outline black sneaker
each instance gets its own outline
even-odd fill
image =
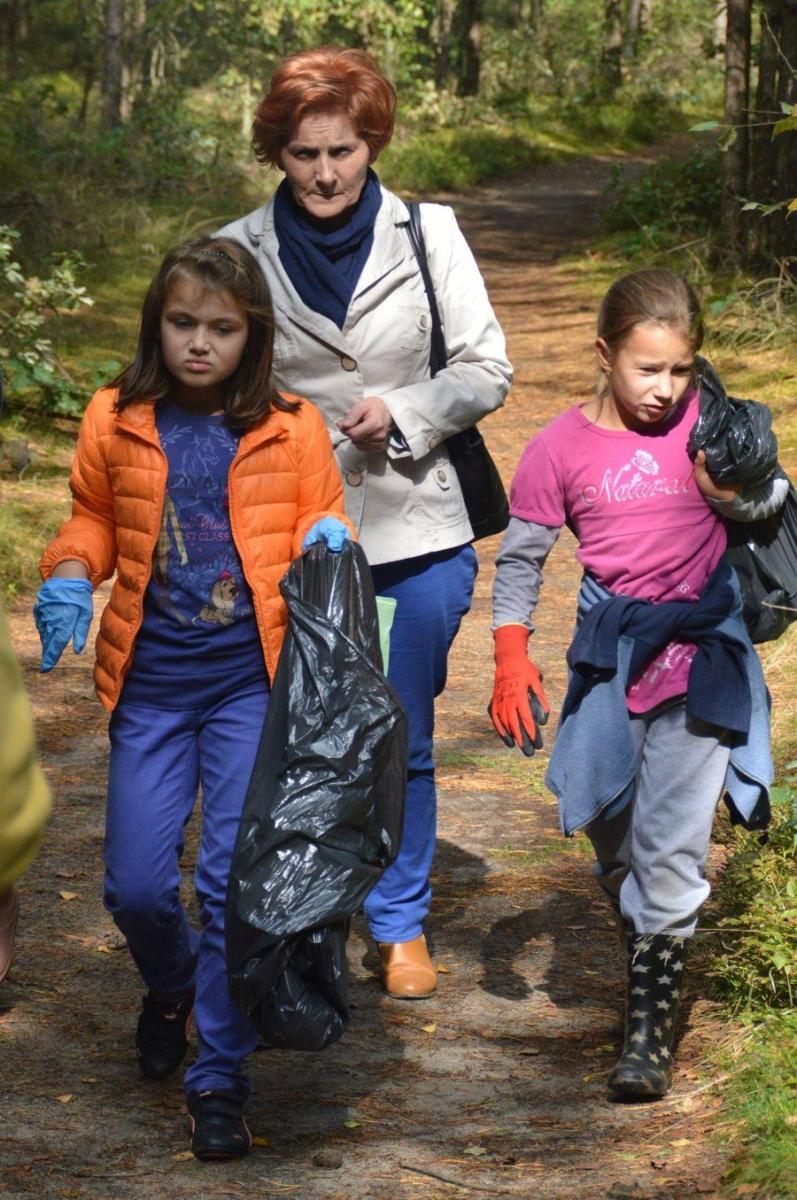
[[[179,1000],[159,997],[150,991],[143,999],[136,1035],[136,1052],[142,1072],[151,1079],[162,1080],[177,1070],[185,1057],[188,1047],[186,1028],[194,1003],[193,993]]]
[[[187,1103],[192,1123],[191,1151],[199,1160],[210,1161],[235,1159],[245,1156],[251,1148],[252,1136],[243,1115],[243,1103],[233,1091],[219,1090],[210,1090],[202,1092],[194,1091],[188,1094]]]

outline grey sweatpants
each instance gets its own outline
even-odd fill
[[[595,877],[610,898],[619,902],[623,917],[632,924],[635,932],[649,935],[666,931],[689,937],[695,929],[698,911],[711,890],[704,874],[715,810],[721,794],[730,755],[728,736],[714,727],[687,718],[685,701],[651,714],[632,717],[631,724],[637,759],[636,786],[632,802],[612,820],[596,819],[585,830],[596,852]]]

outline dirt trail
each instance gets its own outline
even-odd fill
[[[544,763],[510,752],[491,734],[485,714],[492,671],[488,603],[495,543],[483,542],[476,603],[452,654],[449,688],[439,708],[440,839],[434,874],[435,897],[429,931],[442,974],[437,998],[411,1005],[388,1001],[379,991],[374,954],[360,923],[350,941],[354,1020],[343,1042],[318,1057],[267,1051],[254,1057],[251,1126],[261,1142],[248,1160],[232,1166],[202,1166],[186,1154],[187,1127],[179,1081],[149,1084],[137,1072],[131,1048],[140,991],[131,963],[100,902],[106,724],[90,688],[90,663],[68,653],[51,679],[37,676],[38,649],[26,605],[13,614],[16,639],[37,713],[43,755],[57,801],[44,852],[24,878],[17,961],[0,994],[3,1102],[0,1112],[0,1195],[14,1197],[173,1200],[219,1197],[295,1196],[300,1200],[430,1200],[457,1195],[648,1200],[716,1195],[723,1156],[705,1136],[716,1119],[717,1090],[704,1060],[722,1032],[693,972],[675,1091],[658,1106],[623,1106],[608,1101],[604,1083],[620,1039],[621,961],[611,920],[594,892],[584,840],[560,838],[554,803],[541,786]],[[505,326],[517,374],[509,404],[485,426],[505,478],[509,478],[528,435],[592,386],[591,342],[594,314],[579,302],[572,274],[555,257],[590,241],[611,163],[598,160],[545,168],[530,177],[454,200]],[[554,705],[562,702],[564,649],[572,620],[576,576],[569,542],[553,554],[534,644]],[[313,1162],[323,1149],[328,1166]]]

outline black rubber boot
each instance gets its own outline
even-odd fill
[[[186,1028],[194,1003],[193,993],[181,999],[166,999],[149,992],[143,999],[136,1035],[136,1052],[142,1072],[151,1079],[162,1080],[177,1070],[185,1057],[188,1047]]]
[[[192,1091],[187,1098],[188,1109],[192,1122],[192,1135],[190,1147],[195,1157],[204,1161],[213,1161],[235,1159],[245,1156],[251,1148],[252,1138],[243,1114],[243,1103],[234,1091],[209,1090],[204,1092]]]
[[[686,939],[672,934],[643,935],[632,933],[627,936],[627,991],[624,1048],[608,1082],[609,1090],[618,1097],[626,1099],[651,1099],[663,1097],[670,1088],[673,1068],[673,1048],[685,961]]]

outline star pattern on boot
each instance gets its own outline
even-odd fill
[[[609,1080],[610,1090],[619,1097],[627,1099],[663,1097],[669,1089],[672,1076],[672,1051],[678,1007],[678,986],[687,948],[687,939],[671,933],[639,934],[630,931],[627,936],[627,985],[626,1024],[623,1050]]]

